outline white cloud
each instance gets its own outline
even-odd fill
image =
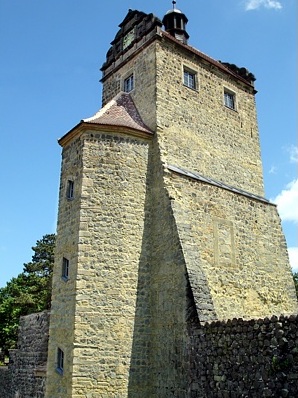
[[[264,7],[268,9],[280,9],[282,8],[282,4],[277,0],[246,0],[246,4],[245,7],[247,11],[252,10],[258,9],[259,8]]]
[[[277,167],[273,165],[272,165],[269,171],[269,174],[276,174],[277,172]]]
[[[293,272],[298,272],[298,247],[289,247],[288,250],[289,258],[291,267],[292,267]]]
[[[278,209],[280,216],[283,221],[290,221],[298,223],[298,179],[291,181],[287,186],[285,190],[284,190],[274,199],[272,201],[277,204]]]
[[[298,147],[293,145],[289,148],[290,157],[290,161],[293,163],[298,163]]]

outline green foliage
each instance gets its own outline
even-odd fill
[[[51,285],[52,273],[54,262],[55,234],[48,234],[36,242],[36,246],[32,247],[34,254],[31,262],[24,264],[23,272],[16,277],[11,279],[4,288],[0,288],[0,347],[5,353],[9,349],[15,347],[17,340],[18,325],[20,316],[45,310],[50,308],[51,296]]]
[[[293,277],[296,290],[297,300],[298,298],[298,272],[294,273],[293,272]]]

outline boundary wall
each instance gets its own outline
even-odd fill
[[[189,350],[187,350],[190,367],[188,378],[188,389],[184,393],[180,390],[177,396],[177,391],[160,391],[158,396],[163,398],[174,397],[200,398],[279,397],[285,397],[294,398],[298,396],[298,315],[293,315],[289,317],[284,316],[245,321],[241,319],[235,319],[224,322],[217,321],[200,325],[196,317],[188,322]],[[45,394],[45,365],[47,354],[49,312],[45,311],[41,313],[28,315],[20,318],[20,332],[17,350],[10,350],[10,365],[0,367],[0,397],[11,398],[43,398]]]
[[[287,317],[282,316],[255,320],[244,321],[240,319],[235,319],[224,322],[218,321],[199,327],[196,322],[190,323],[190,335],[194,339],[191,343],[190,360],[192,367],[190,378],[190,389],[188,397],[204,398],[221,397],[235,398],[242,397],[298,397],[298,315]]]
[[[44,312],[27,315],[20,318],[18,342],[18,348],[9,352],[9,365],[0,367],[0,398],[42,398],[45,394],[46,366],[48,346],[49,318],[49,310]]]

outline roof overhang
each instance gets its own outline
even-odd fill
[[[80,137],[84,132],[91,131],[102,133],[109,133],[121,135],[131,135],[129,136],[150,140],[154,134],[153,132],[148,132],[142,131],[128,127],[124,126],[99,124],[93,123],[82,121],[79,123],[63,136],[58,140],[60,146],[64,147],[70,142],[76,138]]]

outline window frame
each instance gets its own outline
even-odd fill
[[[229,109],[236,111],[237,110],[236,101],[236,93],[233,91],[225,87],[224,88],[224,94],[223,92],[224,99],[223,97],[224,106]]]
[[[62,260],[62,271],[61,276],[64,281],[68,281],[69,279],[69,259],[65,257],[63,257]]]
[[[74,180],[70,179],[67,180],[66,196],[68,200],[73,200],[74,198]]]
[[[125,93],[129,93],[133,91],[135,87],[135,80],[134,73],[130,73],[130,74],[126,76],[123,80],[123,90]]]
[[[63,375],[64,371],[64,352],[59,346],[57,349],[57,360],[56,371],[61,375]]]
[[[196,91],[198,90],[198,75],[197,71],[194,70],[185,65],[183,67],[183,84],[184,86]],[[189,78],[191,77],[192,79]],[[187,79],[186,77],[187,75]]]

